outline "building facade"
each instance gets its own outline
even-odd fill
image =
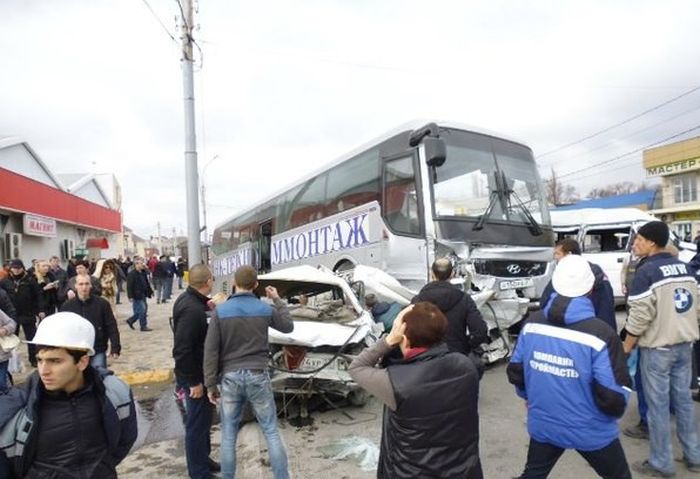
[[[690,240],[695,238],[700,232],[700,199],[698,195],[698,184],[700,180],[700,136],[690,139],[646,150],[643,154],[643,163],[648,178],[661,177],[661,197],[660,206],[650,212],[667,223],[670,227],[681,239]]]
[[[122,238],[122,218],[120,210],[112,205],[93,177],[88,177],[68,185],[49,169],[27,142],[16,138],[0,138],[0,245],[0,257],[4,261],[16,258],[22,259],[28,265],[32,259],[47,259],[54,255],[66,260],[72,256],[105,257],[112,256],[114,245]]]

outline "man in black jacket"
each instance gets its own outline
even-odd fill
[[[210,438],[210,428],[212,421],[212,406],[208,399],[204,386],[203,366],[204,346],[208,325],[207,313],[209,309],[207,304],[213,285],[213,276],[208,267],[198,263],[190,270],[189,287],[176,301],[173,308],[173,320],[174,338],[173,357],[175,361],[175,373],[178,387],[185,389],[186,412],[185,437],[185,446],[189,477],[193,479],[208,479],[212,472],[220,469],[216,463],[208,457],[211,451]]]
[[[39,362],[38,369],[27,379],[24,389],[14,388],[4,397],[0,413],[0,448],[10,460],[9,464],[0,462],[0,477],[37,478],[65,478],[72,477],[110,479],[117,479],[116,467],[126,456],[137,438],[138,428],[134,401],[129,386],[106,369],[93,369],[89,364],[89,355],[93,355],[94,329],[87,320],[69,312],[62,312],[49,316],[41,322],[35,337]],[[7,469],[8,464],[14,468],[15,476]]]
[[[17,316],[16,310],[7,292],[2,288],[0,288],[0,309],[14,320]]]
[[[140,330],[143,332],[153,331],[147,324],[147,307],[146,298],[149,297],[150,286],[146,275],[144,271],[145,267],[144,262],[142,258],[135,258],[134,263],[134,267],[127,276],[127,294],[129,299],[132,303],[133,311],[133,316],[126,321],[131,329],[135,329],[133,325],[138,319],[140,326]]]
[[[488,330],[480,312],[471,297],[453,285],[449,281],[453,276],[453,270],[451,262],[444,257],[435,261],[432,266],[432,282],[424,286],[412,302],[427,301],[437,306],[446,317],[448,322],[448,327],[445,340],[450,351],[458,352],[467,355],[475,348],[488,340]]]
[[[86,274],[80,274],[75,277],[75,285],[77,297],[67,301],[61,306],[61,311],[73,312],[90,321],[96,331],[94,346],[95,353],[90,360],[90,366],[97,367],[107,368],[107,344],[109,339],[111,359],[115,359],[119,357],[121,349],[118,327],[109,302],[105,299],[90,294],[91,288],[90,277]]]
[[[10,273],[6,279],[2,281],[1,285],[7,292],[16,310],[18,328],[21,326],[27,341],[31,341],[36,333],[37,315],[45,315],[45,309],[40,288],[34,276],[30,275],[25,271],[23,262],[18,259],[13,259],[10,265]],[[28,343],[28,353],[30,362],[33,367],[36,367],[36,357],[34,345]]]

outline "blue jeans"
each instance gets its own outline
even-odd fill
[[[247,399],[251,404],[267,442],[274,479],[289,479],[287,455],[277,427],[277,416],[276,407],[268,373],[242,369],[229,372],[223,375],[221,383],[221,399],[220,408],[222,439],[220,454],[223,479],[234,479],[236,467],[236,444],[243,407]]]
[[[185,389],[185,406],[186,410],[185,421],[185,448],[188,472],[191,479],[207,479],[211,477],[211,472],[209,466],[209,456],[211,451],[210,434],[213,412],[213,407],[209,400],[205,389],[203,398],[194,399],[189,397],[189,388],[184,381],[177,379],[177,386]]]
[[[155,295],[158,303],[162,301],[162,300],[166,299],[164,292],[165,292],[165,282],[164,278],[154,277],[153,279],[153,283],[155,290]]]
[[[4,361],[0,361],[0,393],[4,393],[7,389],[8,377],[8,371],[9,359]]]
[[[147,327],[147,308],[146,299],[133,299],[132,301],[133,315],[131,319],[134,321],[139,320],[140,328],[143,329]]]
[[[648,407],[644,391],[641,368],[641,352],[634,379],[638,402],[638,410],[640,417],[640,421],[646,424],[647,420]]]
[[[164,298],[162,299],[167,299],[167,300],[171,299],[172,295],[173,279],[175,278],[171,275],[170,275],[164,279]]]
[[[107,352],[102,352],[98,353],[96,352],[90,359],[90,365],[93,367],[101,367],[105,369],[107,368],[106,353]]]
[[[677,430],[677,435],[682,447],[685,459],[694,464],[700,464],[700,448],[697,431],[694,406],[689,388],[691,377],[692,348],[690,343],[683,343],[663,348],[641,348],[642,381],[648,406],[647,418],[649,427],[650,449],[649,463],[658,470],[667,473],[673,473],[675,468],[671,442],[670,407],[675,410]]]

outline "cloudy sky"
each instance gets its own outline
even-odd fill
[[[196,38],[201,48],[195,78],[199,162],[207,192],[207,210],[210,227],[261,197],[392,128],[415,118],[447,119],[480,127],[522,140],[533,148],[545,178],[552,167],[583,194],[593,187],[624,180],[642,181],[641,153],[627,154],[690,130],[676,139],[700,135],[700,90],[660,106],[700,85],[698,25],[700,2],[693,0],[644,1],[545,1],[283,0],[277,1],[201,0],[198,5]],[[3,0],[0,4],[2,62],[0,80],[0,136],[17,135],[25,138],[56,173],[114,172],[124,189],[124,223],[145,236],[155,233],[158,220],[165,233],[186,231],[183,105],[179,44],[175,16],[180,12],[176,0]],[[584,141],[578,141],[651,109],[650,113]]]

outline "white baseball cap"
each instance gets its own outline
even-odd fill
[[[95,355],[94,348],[95,331],[93,326],[89,321],[75,313],[69,312],[60,312],[46,317],[40,322],[33,340],[25,342],[32,344],[79,350],[86,350],[89,356]]]
[[[595,280],[589,263],[581,255],[569,254],[562,258],[557,265],[552,278],[552,283],[554,290],[562,296],[571,297],[577,297],[584,296],[592,290]]]

